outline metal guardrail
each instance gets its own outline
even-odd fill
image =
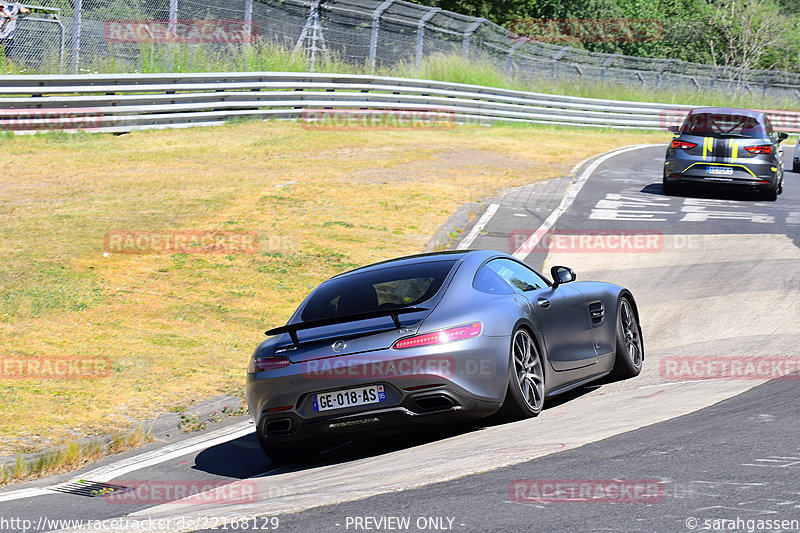
[[[591,127],[661,129],[678,122],[692,106],[620,101],[553,95],[454,83],[378,76],[312,73],[245,72],[237,73],[0,76],[0,130],[21,133],[60,130],[79,130],[118,133],[144,129],[219,125],[236,118],[301,119],[306,109],[445,111],[459,122],[529,122]],[[772,115],[777,128],[787,131],[800,131],[800,113],[778,112]]]

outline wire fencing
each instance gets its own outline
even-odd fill
[[[505,29],[486,20],[397,0],[233,0],[217,3],[194,0],[40,0],[51,11],[49,24],[32,15],[20,19],[14,47],[22,60],[40,73],[127,72],[185,72],[197,55],[235,70],[249,70],[247,56],[251,44],[266,42],[306,54],[308,70],[313,71],[318,62],[332,56],[367,69],[404,63],[417,66],[430,54],[457,54],[468,60],[480,58],[515,76],[537,80],[548,79],[680,91],[705,91],[782,98],[800,98],[800,74],[778,71],[742,70],[667,59],[648,58],[590,52],[579,46],[583,40],[659,39],[664,36],[660,21],[639,19],[544,21],[522,20]]]
[[[25,5],[32,13],[18,19],[16,29],[9,38],[0,40],[4,57],[30,67],[37,72],[47,71],[60,72],[64,70],[64,60],[66,49],[66,32],[62,19],[60,9],[46,6],[34,5]]]

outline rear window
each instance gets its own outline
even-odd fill
[[[691,135],[717,137],[717,138],[736,137],[759,138],[765,137],[765,131],[763,126],[756,118],[740,114],[720,113],[696,113],[688,116],[681,133]]]
[[[457,260],[445,260],[390,267],[372,271],[352,274],[327,281],[316,290],[302,312],[301,321],[308,321],[381,310],[415,306],[428,300],[436,294]]]

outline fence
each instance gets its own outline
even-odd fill
[[[0,130],[21,133],[54,130],[84,130],[102,132],[126,132],[139,129],[220,125],[234,118],[306,119],[309,110],[348,110],[352,113],[386,110],[412,112],[443,113],[453,117],[455,122],[527,122],[602,127],[660,129],[679,123],[690,107],[538,94],[472,85],[376,76],[311,73],[284,73],[263,72],[259,73],[30,76],[7,76],[0,100]],[[774,112],[772,118],[777,127],[786,131],[800,131],[800,113]]]
[[[333,53],[354,63],[372,66],[394,64],[398,62],[418,63],[427,55],[439,52],[460,54],[466,58],[482,57],[522,77],[564,79],[596,83],[680,90],[713,90],[730,93],[734,91],[779,98],[800,98],[800,74],[775,71],[740,71],[681,61],[593,53],[578,47],[532,41],[485,20],[397,0],[232,0],[222,3],[212,3],[195,0],[73,0],[41,0],[44,4],[61,9],[67,33],[69,65],[74,73],[89,71],[109,62],[122,71],[171,72],[177,68],[174,50],[176,43],[189,48],[193,47],[228,57],[255,40],[275,42],[308,53],[312,72],[317,58]],[[39,41],[47,41],[42,31],[31,29],[25,31],[39,34]],[[53,50],[59,47],[55,33],[50,39]],[[20,31],[33,22],[22,18]]]
[[[13,51],[4,43],[4,54],[10,59],[32,67],[38,70],[53,70],[59,72],[63,71],[66,47],[65,39],[66,35],[60,8],[26,4],[31,11],[30,15],[21,18],[18,23],[14,38],[15,42],[19,44]]]

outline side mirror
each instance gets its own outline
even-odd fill
[[[680,127],[676,125],[675,125],[668,126],[667,130],[673,133],[678,133],[680,129]]]
[[[777,134],[777,138],[779,143],[785,140],[789,137],[788,133],[782,132],[778,132]]]
[[[575,272],[571,269],[567,267],[563,266],[555,266],[551,268],[551,276],[553,280],[553,288],[555,288],[559,285],[563,283],[568,283],[576,280],[576,276]]]

